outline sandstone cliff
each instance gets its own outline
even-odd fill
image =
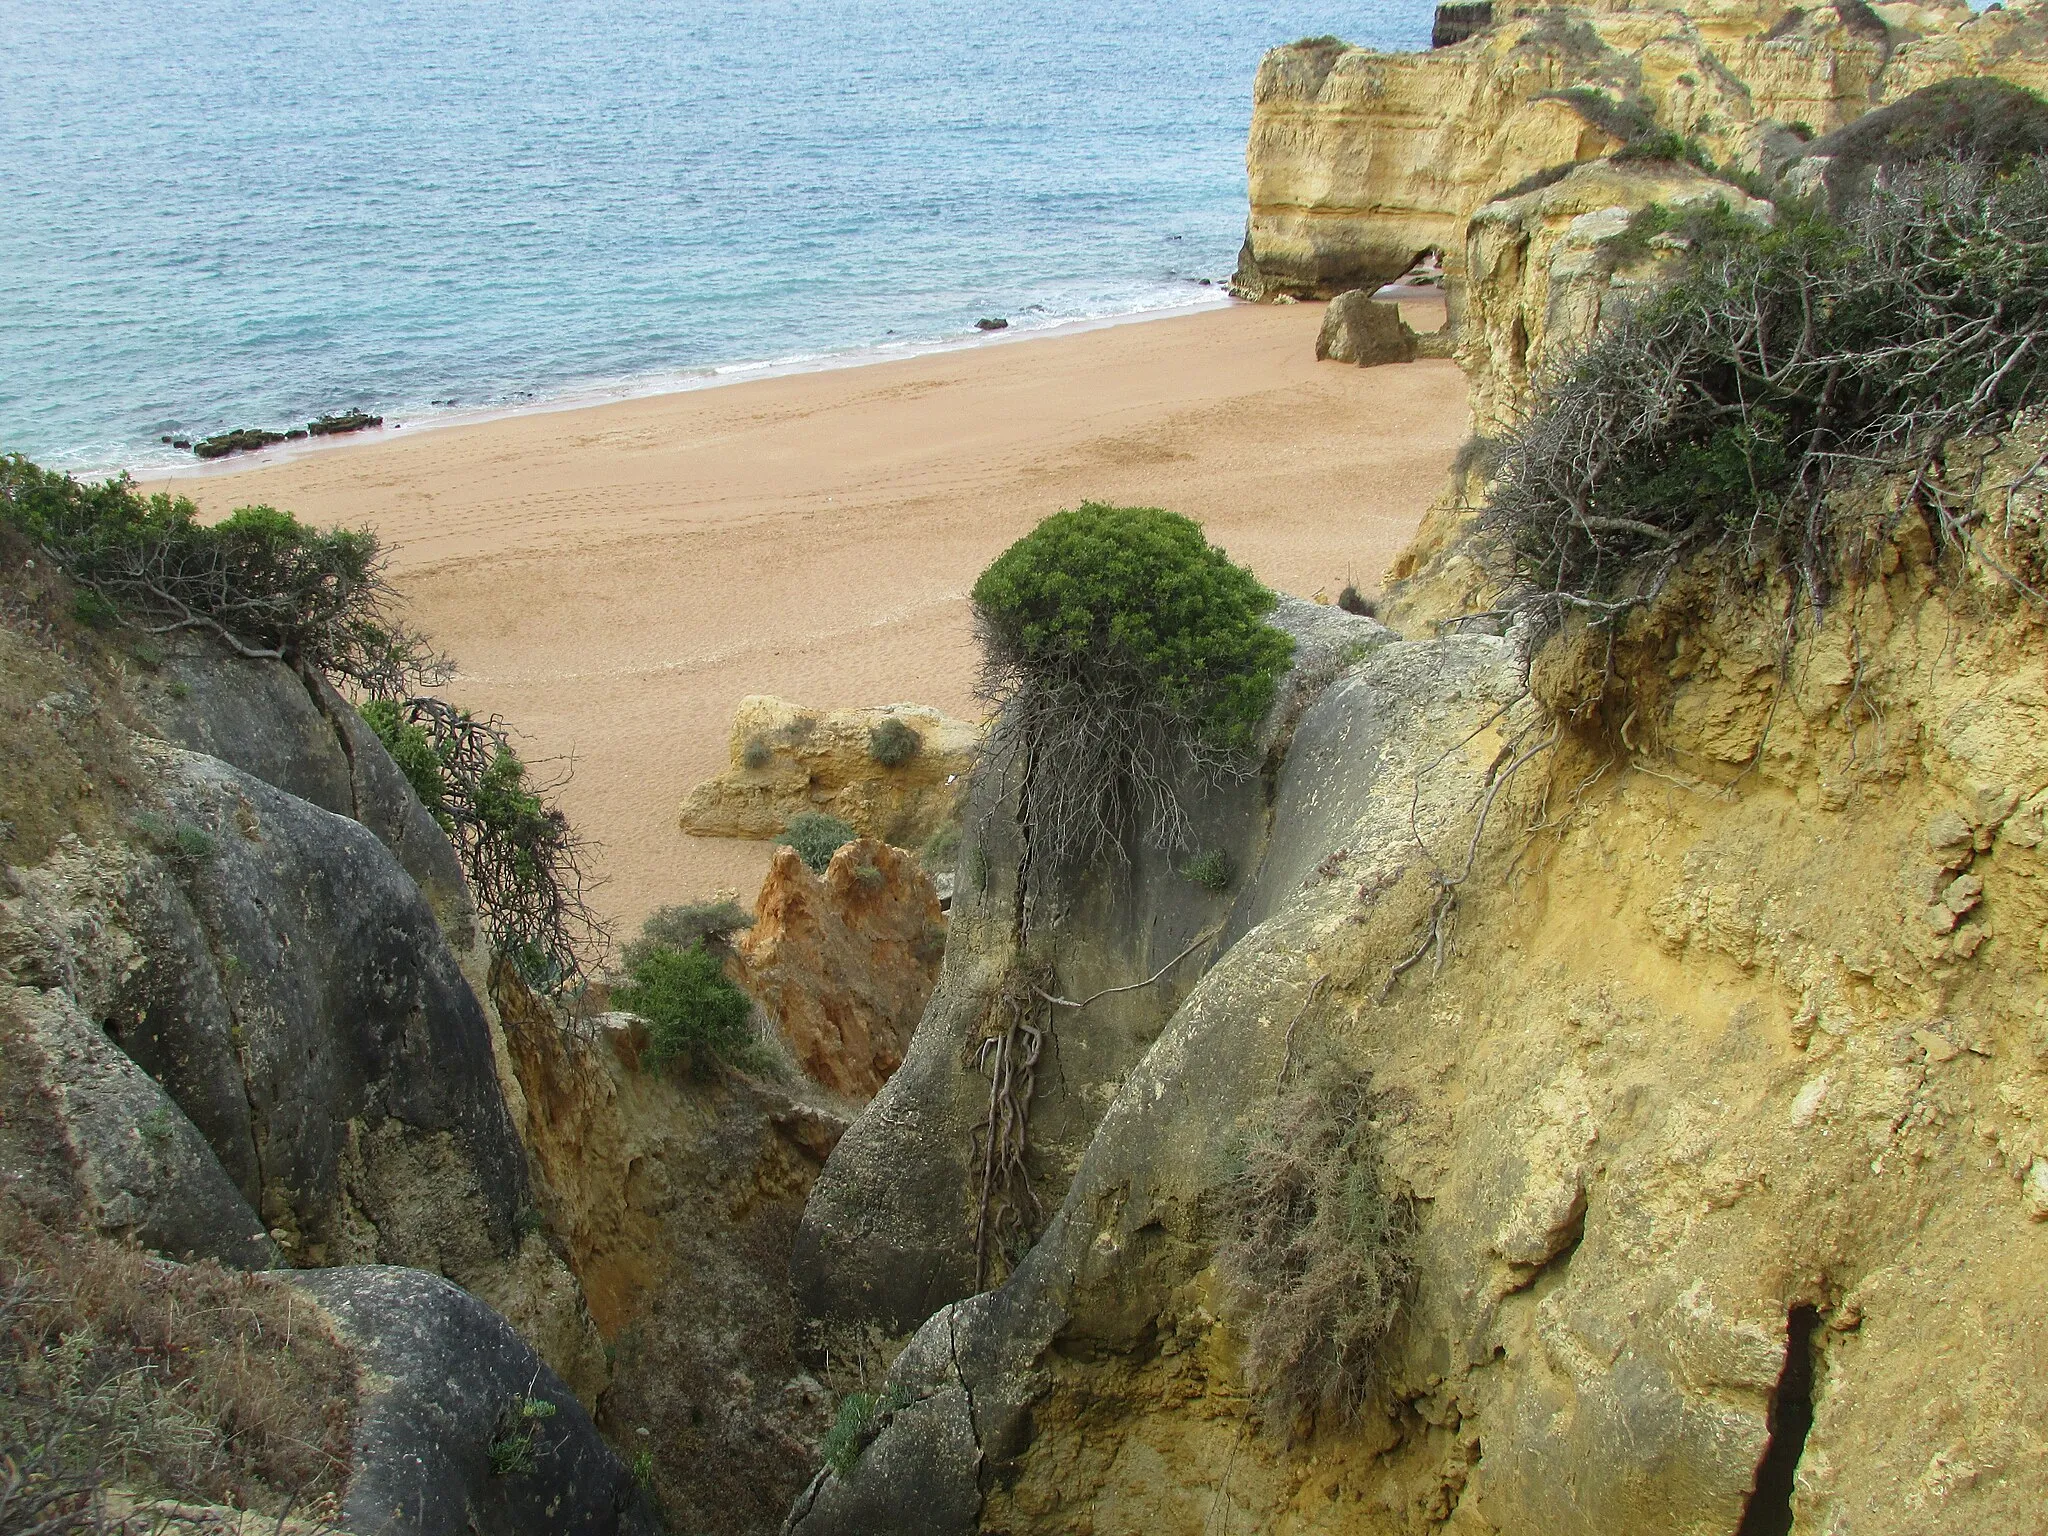
[[[2048,992],[2045,988],[2048,625],[2040,608],[1980,567],[1959,576],[1912,521],[1780,668],[1784,593],[1708,572],[1670,592],[1613,656],[1565,636],[1542,649],[1526,696],[1515,640],[1469,635],[1387,646],[1364,656],[1306,709],[1275,776],[1269,836],[1250,856],[1232,924],[1134,1059],[1086,1085],[1103,1103],[1048,1226],[998,1288],[940,1306],[903,1351],[851,1469],[822,1474],[791,1512],[792,1531],[1261,1531],[1541,1533],[2032,1530],[2047,1500],[2048,1322],[2032,1299],[2048,1250]],[[1416,1199],[1415,1283],[1358,1421],[1271,1414],[1245,1382],[1243,1340],[1265,1298],[1235,1293],[1215,1269],[1216,1213],[1242,1135],[1302,1064],[1331,1059],[1370,1073],[1387,1176]],[[901,1245],[916,1201],[956,1280],[917,1294],[963,1294],[962,1150],[946,1175],[905,1170],[964,1137],[958,991],[981,948],[965,925],[909,1061],[828,1165],[804,1224],[821,1239],[865,1211],[882,1246]],[[856,1262],[825,1306],[880,1316],[914,1298]],[[1097,1045],[1087,1014],[1055,1022],[1069,1064]],[[830,1274],[799,1246],[799,1281],[813,1299]],[[1162,874],[1144,871],[1127,901],[1157,901]],[[2043,510],[2029,493],[2015,526],[2038,531]],[[2040,430],[2009,448],[2024,468]]]
[[[1689,138],[1716,163],[1774,177],[1802,143],[1938,80],[1984,74],[2036,89],[2048,86],[2048,19],[2035,3],[1974,14],[1967,6],[1867,5],[1858,0],[1803,8],[1754,0],[1693,0],[1683,4],[1494,5],[1492,25],[1455,45],[1417,54],[1385,54],[1320,39],[1273,51],[1258,70],[1248,152],[1251,215],[1235,284],[1248,296],[1326,296],[1392,281],[1427,250],[1442,253],[1452,324],[1463,314],[1468,220],[1491,200],[1532,177],[1611,152],[1658,129]]]
[[[839,848],[822,876],[812,874],[792,848],[779,849],[758,897],[754,923],[737,939],[733,969],[738,983],[767,1011],[806,1075],[835,1094],[864,1104],[897,1068],[933,989],[946,945],[946,928],[933,878],[905,851],[864,837]]]
[[[862,835],[905,847],[919,847],[953,816],[979,741],[978,728],[917,706],[819,712],[763,695],[741,700],[729,736],[730,767],[689,791],[679,819],[684,831],[706,836],[771,839],[783,831],[793,816],[810,810],[838,816]],[[877,728],[898,730],[900,759],[886,747],[877,753]]]

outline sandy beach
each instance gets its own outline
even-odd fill
[[[1088,499],[1163,506],[1197,518],[1215,541],[1276,589],[1333,595],[1347,579],[1372,592],[1437,489],[1467,425],[1463,375],[1446,360],[1364,370],[1314,360],[1321,305],[1233,307],[1089,332],[429,431],[402,431],[297,459],[171,482],[210,512],[268,502],[320,524],[370,525],[394,548],[393,575],[418,621],[461,666],[450,696],[513,722],[528,758],[574,763],[561,803],[602,847],[600,907],[627,933],[652,907],[734,887],[749,902],[767,862],[766,845],[685,837],[674,824],[681,794],[723,765],[732,706],[747,693],[772,693],[821,708],[914,701],[976,717],[966,591],[989,560],[1046,514]],[[1410,310],[1418,327],[1436,323],[1427,305]]]

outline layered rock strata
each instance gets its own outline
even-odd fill
[[[1235,286],[1248,296],[1324,297],[1390,282],[1427,251],[1443,255],[1453,326],[1464,308],[1466,221],[1490,200],[1526,181],[1664,131],[1692,140],[1713,162],[1772,177],[1799,152],[1802,143],[1938,80],[1986,75],[2038,90],[2048,86],[2048,21],[2033,3],[1974,14],[1967,6],[1865,5],[1859,0],[1807,8],[1748,0],[1696,0],[1675,6],[1496,4],[1490,24],[1455,45],[1415,54],[1387,54],[1316,39],[1269,53],[1258,71],[1247,156],[1251,213]]]

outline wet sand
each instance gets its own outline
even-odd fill
[[[911,701],[977,717],[966,592],[983,566],[1042,516],[1089,499],[1169,507],[1203,522],[1209,537],[1277,589],[1333,595],[1348,580],[1371,592],[1438,489],[1467,426],[1464,379],[1446,360],[1362,370],[1313,360],[1321,305],[1240,306],[1086,332],[426,431],[402,431],[297,458],[172,482],[210,512],[269,502],[313,522],[373,526],[394,549],[392,574],[417,620],[460,665],[449,696],[514,723],[524,755],[574,768],[560,799],[574,821],[602,844],[600,907],[627,930],[655,906],[735,887],[748,902],[766,865],[766,845],[685,837],[674,824],[682,793],[723,766],[732,707],[746,693],[771,693],[823,708]],[[1418,327],[1442,313],[1406,305]]]

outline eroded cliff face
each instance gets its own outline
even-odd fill
[[[766,1010],[806,1077],[855,1104],[869,1101],[897,1068],[935,985],[948,934],[935,882],[910,853],[864,837],[837,849],[822,875],[812,873],[792,848],[779,849],[756,901],[754,924],[738,937],[730,970],[738,984]]]
[[[897,1359],[886,1411],[851,1476],[822,1475],[792,1512],[791,1530],[1495,1532],[1534,1536],[1736,1531],[1751,1505],[1802,1532],[2029,1531],[2048,1502],[2048,1317],[2035,1302],[2048,1250],[2048,613],[1979,563],[1963,569],[1908,517],[1872,568],[1783,652],[1788,595],[1737,571],[1684,583],[1634,623],[1614,655],[1566,634],[1537,652],[1527,693],[1514,641],[1461,636],[1390,646],[1363,659],[1308,711],[1278,777],[1258,920],[1216,959],[1114,1092],[1051,1225],[1001,1288],[942,1307]],[[1416,1284],[1353,1424],[1269,1412],[1243,1378],[1243,1330],[1262,1299],[1233,1293],[1214,1268],[1215,1212],[1241,1137],[1290,1071],[1325,1057],[1371,1073],[1388,1174],[1417,1199]],[[2039,544],[2042,508],[2025,492],[2013,528]],[[2004,449],[2021,470],[2040,446],[2038,426]],[[1445,918],[1442,972],[1427,957],[1433,915]]]
[[[797,1358],[797,1322],[788,1287],[788,1253],[805,1197],[843,1129],[845,1111],[808,1088],[796,1093],[734,1074],[680,1078],[647,1068],[645,1028],[628,1015],[606,1015],[571,1033],[503,967],[492,980],[525,1110],[521,1131],[534,1155],[544,1211],[583,1286],[611,1368],[597,1422],[630,1455],[644,1453],[647,1482],[679,1529],[739,1535],[771,1529],[808,1474],[831,1416],[828,1393]]]
[[[1613,152],[1644,124],[1694,138],[1715,162],[1771,176],[1798,152],[1802,135],[1822,134],[1939,79],[1988,74],[2037,90],[2048,84],[2048,20],[2030,3],[1976,15],[1965,6],[1865,5],[1856,0],[1804,8],[1752,0],[1696,0],[1690,4],[1561,6],[1496,3],[1492,26],[1453,46],[1415,54],[1385,54],[1319,40],[1274,50],[1259,68],[1248,152],[1250,215],[1236,285],[1252,297],[1322,297],[1390,282],[1427,250],[1443,255],[1453,326],[1463,312],[1468,220],[1492,199],[1543,172]]]

